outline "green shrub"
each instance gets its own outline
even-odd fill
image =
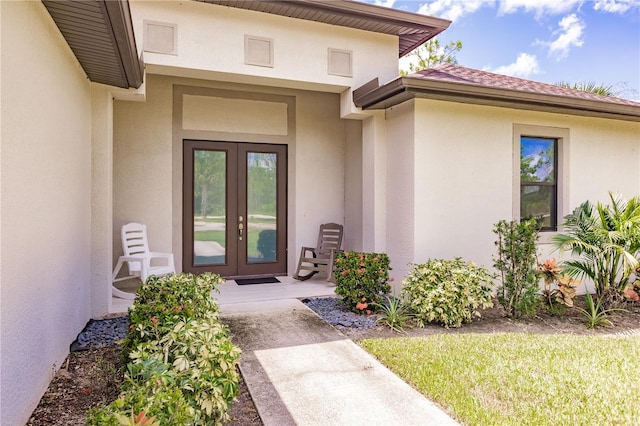
[[[514,318],[535,314],[538,302],[539,284],[536,266],[536,243],[538,236],[537,223],[535,219],[519,222],[513,221],[507,222],[503,220],[498,222],[494,228],[494,232],[497,236],[496,244],[498,253],[494,260],[494,267],[498,270],[501,284],[498,288],[497,297],[499,302],[503,307],[507,315]]]
[[[86,422],[92,425],[120,425],[123,419],[129,422],[136,418],[152,419],[163,425],[200,425],[221,424],[230,419],[228,413],[232,400],[237,396],[239,377],[237,370],[240,351],[229,339],[226,327],[219,321],[217,303],[211,297],[211,292],[222,280],[219,276],[211,274],[199,275],[182,274],[159,278],[150,278],[141,289],[129,316],[131,325],[126,341],[129,348],[127,369],[124,384],[119,398],[107,406],[92,410]]]
[[[139,289],[133,305],[129,312],[130,331],[124,341],[122,355],[125,366],[129,359],[129,353],[141,343],[151,340],[158,340],[175,326],[179,322],[189,319],[197,319],[202,318],[209,312],[218,312],[218,306],[216,300],[210,296],[218,285],[225,281],[217,274],[206,273],[198,275],[184,273],[162,277],[151,276]]]
[[[336,281],[336,294],[342,296],[342,303],[355,313],[372,313],[376,308],[376,304],[385,295],[390,293],[389,277],[390,263],[389,257],[383,253],[363,253],[346,251],[336,254],[334,273]]]
[[[607,307],[615,307],[623,304],[625,288],[630,284],[634,271],[638,266],[638,259],[640,255],[640,197],[637,196],[627,200],[614,193],[609,193],[610,205],[598,202],[595,206],[588,201],[583,203],[564,219],[562,233],[555,236],[552,241],[558,249],[571,252],[572,258],[562,264],[565,272],[572,277],[592,280],[595,287],[597,300]]]
[[[419,326],[423,326],[428,322],[436,322],[441,323],[446,327],[458,327],[465,323],[471,322],[474,316],[480,316],[478,309],[492,307],[492,277],[486,269],[478,266],[471,262],[465,262],[459,258],[449,260],[430,259],[426,263],[414,265],[408,276],[403,281],[403,290],[405,297],[409,302]]]

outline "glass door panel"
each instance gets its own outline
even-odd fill
[[[286,259],[286,237],[287,149],[285,145],[222,142],[218,141],[185,140],[183,148],[183,271],[196,273],[213,272],[228,277],[285,274],[287,270]]]
[[[276,261],[277,209],[277,153],[247,152],[247,218],[246,222],[247,230],[247,263],[272,262]]]
[[[226,151],[194,150],[193,179],[194,192],[193,197],[193,262],[195,266],[206,265],[218,265],[226,263],[226,210]]]

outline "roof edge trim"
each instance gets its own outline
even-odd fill
[[[108,15],[119,56],[130,88],[139,88],[143,81],[143,63],[141,58],[137,54],[137,48],[129,4],[128,0],[116,1],[100,0],[106,9]]]
[[[408,77],[400,77],[384,85],[356,96],[354,91],[354,104],[363,109],[385,109],[399,104],[409,99],[416,98],[422,98],[474,104],[540,111],[609,118],[627,121],[640,121],[640,108],[628,105],[614,104],[592,100],[570,98],[545,94],[541,94],[505,89],[489,88],[482,86],[449,82],[433,81]]]

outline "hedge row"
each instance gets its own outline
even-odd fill
[[[237,395],[239,378],[237,371],[240,351],[229,339],[227,328],[219,322],[217,301],[210,296],[216,286],[224,281],[219,275],[206,273],[201,275],[185,274],[171,275],[160,278],[151,276],[138,291],[138,295],[129,313],[130,330],[123,344],[123,355],[126,365],[125,380],[119,398],[107,406],[91,410],[86,423],[92,425],[202,425],[221,424],[229,419],[228,411],[231,403]]]

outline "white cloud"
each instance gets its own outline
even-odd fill
[[[527,12],[534,12],[537,18],[547,14],[553,15],[565,13],[573,9],[577,5],[582,4],[584,0],[500,0],[498,14],[501,15],[513,13],[523,9]]]
[[[594,10],[612,13],[616,13],[623,14],[633,8],[640,8],[640,0],[596,0],[594,6]]]
[[[507,65],[498,67],[494,69],[488,68],[484,68],[485,71],[489,71],[510,76],[526,78],[532,75],[541,73],[536,56],[526,53],[520,53],[514,63]]]
[[[435,1],[422,5],[417,12],[421,14],[447,19],[455,21],[464,15],[472,14],[485,5],[488,6],[492,6],[495,4],[495,0],[435,0]]]
[[[394,3],[395,5],[396,0],[374,0],[373,3],[373,4],[389,8],[394,8]]]
[[[559,28],[560,35],[555,40],[550,43],[541,43],[549,45],[549,54],[556,57],[557,60],[565,59],[568,55],[571,47],[579,47],[583,45],[583,40],[584,30],[586,27],[585,23],[574,14],[566,16],[559,22]]]

